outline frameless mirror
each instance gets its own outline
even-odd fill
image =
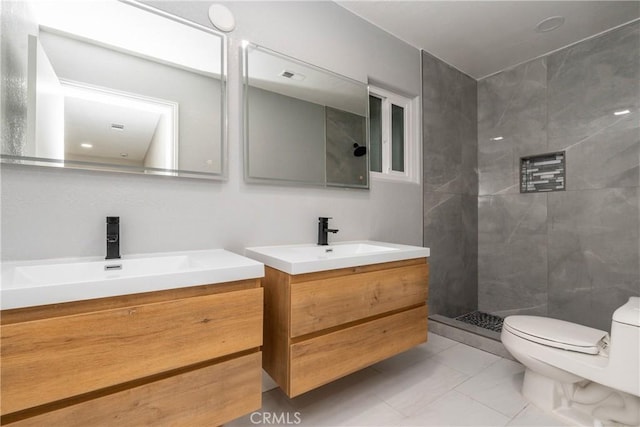
[[[109,0],[94,2],[57,2],[41,0],[28,2],[29,12],[36,24],[26,43],[28,51],[27,84],[28,104],[26,141],[19,144],[2,144],[2,160],[6,162],[215,179],[225,177],[225,115],[224,36],[209,29],[136,2]]]
[[[253,44],[244,44],[244,99],[245,177],[249,182],[278,182],[363,188],[368,188],[368,88],[365,84]]]

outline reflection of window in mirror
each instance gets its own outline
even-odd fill
[[[410,98],[378,88],[370,86],[369,106],[370,118],[370,169],[372,178],[419,183],[418,173],[420,164],[419,156],[420,154],[418,132],[417,106],[418,98]]]

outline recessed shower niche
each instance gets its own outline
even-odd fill
[[[565,179],[566,173],[565,152],[557,152],[525,157],[520,158],[520,193],[527,193],[544,192],[555,191],[563,191],[567,188]]]

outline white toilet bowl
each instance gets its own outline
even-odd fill
[[[526,367],[522,391],[524,396],[538,406],[576,425],[593,426],[601,425],[622,426],[640,426],[640,297],[631,297],[627,303],[615,311],[612,321],[611,338],[607,332],[560,320],[534,316],[510,316],[505,319],[501,336],[505,348]]]

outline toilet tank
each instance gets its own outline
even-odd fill
[[[607,372],[610,377],[615,378],[616,389],[621,390],[636,396],[640,396],[640,361],[640,297],[631,297],[627,303],[619,308],[614,312],[612,320],[611,339],[609,362]]]
[[[612,320],[615,322],[629,325],[631,326],[640,327],[640,297],[630,297],[627,303],[620,307],[614,312]]]

